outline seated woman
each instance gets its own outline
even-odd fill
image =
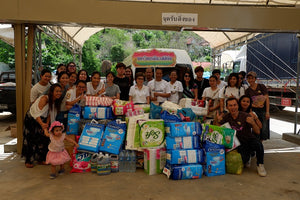
[[[133,101],[134,104],[150,104],[150,96],[149,87],[144,85],[144,77],[143,73],[139,72],[138,72],[135,77],[136,77],[136,84],[135,86],[131,86],[129,93],[129,101]]]
[[[105,87],[103,82],[99,79],[101,79],[100,73],[96,71],[92,73],[91,78],[91,82],[88,82],[87,85],[87,93],[86,91],[87,96],[102,96],[105,91]]]
[[[67,92],[66,97],[66,106],[67,110],[70,110],[75,104],[79,104],[82,108],[85,104],[85,98],[86,86],[86,82],[81,80],[79,80],[76,86],[76,89],[72,89]]]
[[[113,99],[120,99],[120,94],[121,92],[119,86],[113,83],[115,76],[113,72],[108,72],[106,75],[105,92],[104,96],[111,97]]]

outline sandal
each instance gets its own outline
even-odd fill
[[[29,163],[25,163],[26,168],[33,168],[35,166],[33,164]]]

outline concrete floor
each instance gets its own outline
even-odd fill
[[[203,177],[197,180],[182,180],[180,181],[168,180],[165,175],[160,175],[148,176],[142,169],[138,169],[136,173],[116,173],[105,176],[100,176],[90,173],[67,173],[53,180],[48,179],[50,171],[50,166],[42,165],[37,165],[31,169],[25,168],[23,159],[16,153],[10,154],[2,154],[0,161],[0,196],[1,200],[12,199],[67,199],[133,199],[154,200],[183,199],[194,200],[205,199],[209,200],[220,199],[224,200],[243,199],[260,200],[258,199],[286,200],[300,200],[300,146],[281,139],[281,135],[271,132],[271,140],[264,142],[265,152],[265,166],[268,173],[268,177],[259,177],[256,171],[255,160],[252,161],[252,165],[250,169],[244,169],[242,175],[233,175],[227,174],[222,176],[210,177]],[[67,172],[70,172],[70,166],[66,165]]]

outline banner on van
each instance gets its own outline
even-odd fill
[[[159,51],[155,49],[151,49],[153,50],[140,52],[135,52],[132,56],[132,64],[136,67],[174,67],[176,64],[176,56],[174,52],[171,52]]]

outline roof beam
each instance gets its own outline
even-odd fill
[[[201,27],[210,30],[220,30],[229,29],[233,31],[274,32],[300,32],[300,15],[300,7],[281,7],[261,6],[215,5],[168,3],[134,2],[115,1],[93,0],[84,1],[80,0],[53,0],[49,1],[31,0],[11,0],[1,2],[0,13],[0,21],[8,23],[16,23],[20,22],[25,23],[48,24],[63,24],[91,26],[117,27],[134,28],[151,29],[180,30],[183,25],[176,25],[168,26],[162,25],[162,13],[193,13],[198,14],[198,25],[190,28]]]

